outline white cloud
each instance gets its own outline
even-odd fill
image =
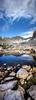
[[[3,6],[0,6],[1,11],[3,9],[4,12],[5,10],[5,16],[7,17],[11,17],[12,15],[13,19],[13,22],[17,17],[18,19],[22,17],[27,18],[32,18],[33,16],[33,20],[35,20],[36,22],[36,0],[7,0],[3,0],[4,2],[3,1],[3,5],[2,2],[1,2],[1,5]],[[3,17],[4,13],[2,15],[2,11],[0,15],[1,16]],[[0,1],[2,1],[1,0]]]
[[[33,33],[33,31],[29,31],[21,33],[21,35],[23,38],[27,38],[32,37]]]

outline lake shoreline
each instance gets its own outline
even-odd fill
[[[3,62],[0,68],[0,100],[6,100],[10,99],[11,100],[12,97],[12,100],[14,100],[15,99],[16,100],[17,97],[18,100],[20,100],[21,97],[21,100],[36,100],[36,56],[34,55],[35,56],[28,54],[24,54],[22,55],[6,55],[0,56],[0,63]],[[17,62],[17,59],[18,61],[18,63],[13,63],[16,62]],[[22,63],[25,61],[25,62],[23,65]],[[19,61],[18,59],[16,58],[19,58]],[[27,60],[28,62],[29,63],[26,62]],[[34,64],[33,62],[34,60]],[[8,61],[8,65],[7,63]]]
[[[27,65],[36,66],[36,57],[31,55],[23,54],[25,55],[14,56],[16,55],[6,55],[0,56],[0,67],[3,66],[3,67],[14,66],[15,65],[16,66],[18,64],[23,65]]]

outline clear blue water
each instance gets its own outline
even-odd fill
[[[27,55],[16,56],[10,55],[6,55],[8,56],[0,56],[0,68],[1,66],[1,65],[5,64],[10,65],[14,65],[18,64],[27,65],[25,64],[30,65],[36,64],[36,63],[33,58],[33,56]]]

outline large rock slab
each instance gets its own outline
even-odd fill
[[[5,78],[3,82],[10,81],[14,79],[14,77],[9,77]]]
[[[19,89],[15,91],[9,91],[5,94],[4,99],[5,100],[25,100],[24,97],[24,92],[22,88],[20,86]]]
[[[16,84],[17,84],[17,80],[13,81],[7,82],[3,84],[0,84],[0,91],[4,91],[8,89],[12,89],[15,88]]]
[[[10,94],[6,95],[5,94],[4,100],[24,100],[23,96],[21,95],[19,91],[16,91]]]
[[[24,69],[21,68],[20,71],[19,69],[16,75],[17,78],[21,78],[26,79],[28,75],[28,72]]]
[[[25,90],[19,85],[18,89],[17,90],[13,90],[9,89],[5,91],[2,92],[1,90],[0,95],[0,100],[25,100],[24,97]]]
[[[33,85],[28,89],[27,93],[28,92],[31,97],[35,100],[36,100],[36,85]]]

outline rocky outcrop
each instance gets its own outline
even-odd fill
[[[33,68],[31,66],[24,65],[22,66],[18,64],[17,66],[14,66],[14,68],[11,66],[6,68],[4,67],[4,68],[2,67],[0,68],[0,100],[31,100],[33,99],[36,100],[36,67],[33,67]],[[26,93],[28,93],[26,94]],[[26,98],[28,98],[26,99]],[[17,69],[18,69],[18,70]],[[17,70],[17,71],[16,71]]]
[[[19,69],[16,75],[16,77],[22,79],[20,78],[25,79],[26,79],[28,75],[28,72],[24,69],[21,68],[20,71]]]
[[[20,86],[19,89],[15,91],[9,91],[5,94],[4,99],[5,100],[26,100],[24,98],[24,94],[22,93],[24,93],[22,88]]]

